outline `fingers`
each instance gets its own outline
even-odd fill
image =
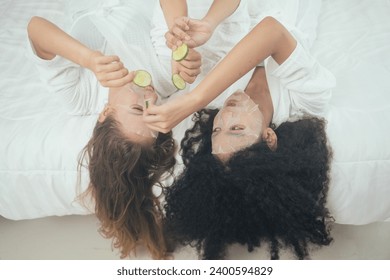
[[[191,69],[192,68],[187,68],[184,66],[178,63],[173,63],[172,69],[172,73],[174,73],[178,74],[188,83],[192,84],[200,73],[201,71],[200,67],[195,68]]]
[[[104,72],[100,72],[96,75],[99,81],[106,81],[120,79],[124,77],[129,74],[128,70],[126,68],[122,68],[120,69],[112,72],[110,71]]]
[[[188,31],[190,28],[189,26],[190,18],[186,17],[180,17],[175,20],[175,26],[179,28],[184,31]]]
[[[153,87],[151,86],[149,86],[145,88],[144,101],[144,110],[148,108],[156,103],[158,98],[156,93],[155,92]]]
[[[178,39],[182,40],[189,40],[190,38],[190,36],[186,33],[190,28],[188,24],[189,20],[190,19],[186,17],[182,17],[177,19],[176,19],[173,26],[172,27],[169,31],[170,33]]]
[[[200,69],[197,74],[190,72],[192,73],[186,72],[179,72],[179,74],[183,79],[186,82],[190,84],[191,84],[195,81],[197,77],[200,72]]]
[[[100,72],[113,72],[118,71],[122,69],[126,69],[121,61],[117,61],[119,62],[112,62],[105,64],[99,64],[97,68],[98,68],[97,71]]]
[[[174,36],[179,39],[183,41],[186,40],[190,40],[190,36],[184,31],[179,27],[175,25],[170,31],[173,35]]]
[[[109,56],[107,55],[102,55],[104,56],[100,56],[96,58],[96,63],[101,64],[106,64],[110,63],[119,62],[120,60],[118,56],[114,55]]]
[[[156,105],[153,103],[151,103],[149,107],[144,110],[143,115],[144,121],[149,124],[158,123],[167,121],[167,116],[171,115],[167,113],[164,106],[162,105]]]
[[[196,51],[192,49],[190,49],[190,51],[185,60],[183,60],[179,62],[173,63],[172,69],[174,73],[178,73],[187,83],[192,84],[200,73],[201,71],[201,66],[202,64],[201,59],[201,55]]]
[[[181,18],[176,19],[174,24],[172,28],[165,34],[166,44],[170,49],[175,50],[175,49],[183,44],[183,41],[187,41],[190,40],[190,36],[186,33],[190,28],[188,24],[189,18],[185,17],[181,17]]]
[[[148,106],[149,107],[144,109],[143,114],[143,120],[145,123],[150,129],[165,133],[169,132],[172,129],[165,123],[163,122],[164,118],[162,117],[163,113],[160,114],[161,108],[162,107],[151,104]]]
[[[163,128],[161,123],[158,123],[154,124],[145,124],[152,130],[157,131],[165,134],[171,131],[173,129],[167,128]]]
[[[114,79],[105,79],[99,80],[102,86],[107,87],[121,87],[131,82],[134,78],[134,72],[129,72],[124,76],[120,78]]]
[[[175,50],[177,49],[177,47],[181,46],[183,42],[179,39],[175,37],[172,33],[168,32],[165,34],[166,44],[170,49]]]
[[[94,71],[97,78],[101,85],[105,87],[120,87],[132,81],[134,77],[134,72],[129,72],[127,68],[125,68],[123,63],[120,60],[118,56],[114,55],[102,55],[95,58],[95,64]]]
[[[145,123],[150,129],[163,133],[167,133],[171,131],[174,127],[176,125],[170,125],[169,126],[168,121],[158,121],[158,117],[157,116],[147,115],[145,116],[144,114],[143,119]]]
[[[202,64],[201,56],[199,52],[198,52],[193,49],[189,49],[189,52],[186,58],[180,62],[181,65],[188,69],[193,69],[200,68]]]
[[[161,115],[160,117],[161,111],[161,107],[156,105],[153,103],[151,103],[149,107],[145,110],[144,111],[144,120],[149,123],[155,122],[157,121],[161,121]]]

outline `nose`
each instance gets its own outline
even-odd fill
[[[158,97],[153,87],[147,88],[144,92],[142,100],[143,100],[143,104],[142,106],[147,109],[151,104],[156,104],[158,100]]]

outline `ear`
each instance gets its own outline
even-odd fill
[[[98,121],[101,123],[105,121],[106,117],[110,114],[111,110],[111,107],[108,105],[107,104],[99,115]]]
[[[277,136],[274,130],[268,127],[268,128],[265,129],[262,135],[262,140],[266,142],[267,145],[271,151],[276,151],[277,147]]]

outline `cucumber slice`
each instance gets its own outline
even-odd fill
[[[133,80],[133,83],[137,85],[137,86],[144,87],[151,85],[152,79],[150,73],[144,70],[138,70],[135,72],[135,76]]]
[[[182,77],[178,74],[173,74],[172,77],[172,81],[176,88],[180,90],[182,90],[186,87],[186,83]]]
[[[183,43],[182,45],[172,52],[172,58],[176,61],[180,61],[186,58],[187,55],[189,51],[187,44]]]
[[[145,99],[145,107],[146,109],[149,108],[149,103],[150,105],[151,100],[147,99],[146,101]]]

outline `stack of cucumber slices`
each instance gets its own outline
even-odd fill
[[[188,46],[184,43],[182,45],[172,52],[172,57],[174,60],[179,62],[180,61],[184,60],[188,54],[189,50]],[[175,86],[178,90],[182,90],[186,87],[186,83],[182,77],[178,74],[176,73],[172,75],[172,81]]]
[[[132,82],[138,86],[142,87],[146,87],[151,85],[152,79],[150,73],[145,70],[136,70],[134,78]],[[185,59],[188,54],[189,50],[188,46],[184,43],[182,45],[172,52],[172,58],[176,61],[181,61]],[[186,83],[182,77],[177,73],[176,73],[172,75],[172,81],[175,86],[178,90],[182,90],[186,87]]]

